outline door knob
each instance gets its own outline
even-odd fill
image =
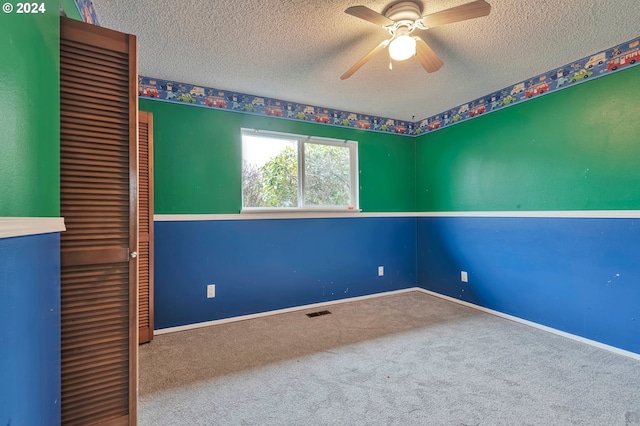
[[[134,251],[135,252],[131,252],[130,255],[131,258],[136,258],[138,254],[138,253]]]

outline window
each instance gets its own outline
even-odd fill
[[[357,142],[245,129],[242,129],[242,201],[243,211],[273,209],[358,210],[357,184]]]

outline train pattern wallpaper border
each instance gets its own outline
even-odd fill
[[[201,107],[222,109],[250,114],[255,114],[287,119],[314,122],[320,124],[415,136],[434,131],[559,90],[592,80],[629,67],[637,65],[640,60],[640,36],[634,39],[520,82],[435,115],[413,122],[332,109],[324,107],[292,102],[181,82],[164,80],[146,76],[139,76],[139,97],[162,101],[187,104]],[[97,14],[91,0],[74,0],[83,20],[88,23],[99,25]]]
[[[443,128],[553,92],[601,77],[637,64],[640,59],[640,37],[512,85],[430,117],[413,122],[384,117],[373,116],[299,103],[213,88],[143,76],[139,76],[139,93],[140,97],[212,108],[224,109],[246,113],[263,115],[359,129],[416,136]]]

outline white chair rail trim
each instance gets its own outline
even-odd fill
[[[6,238],[41,234],[61,232],[66,230],[63,217],[0,217],[0,238]]]

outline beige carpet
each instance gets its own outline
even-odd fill
[[[418,292],[410,292],[325,307],[157,336],[151,344],[142,346],[140,353],[140,425],[573,425],[640,425],[640,362]],[[332,314],[310,318],[304,314],[326,309]]]

